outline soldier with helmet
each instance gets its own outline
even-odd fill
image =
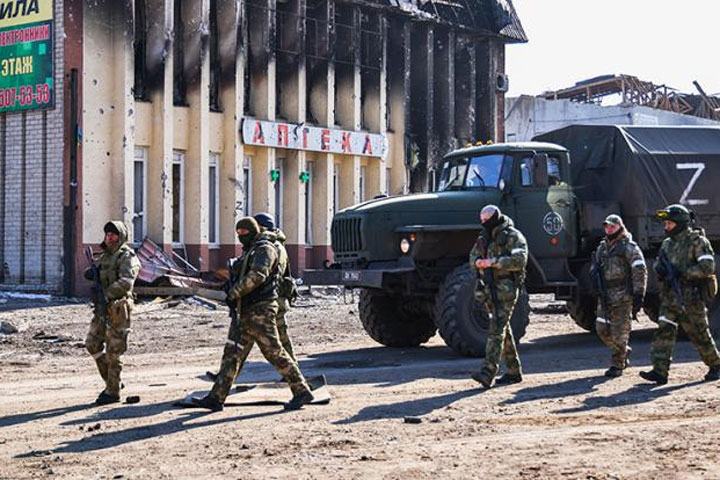
[[[216,411],[222,410],[223,406],[241,366],[241,356],[246,347],[257,344],[263,355],[285,379],[293,394],[293,398],[285,405],[285,409],[297,409],[313,401],[313,395],[295,360],[285,351],[278,337],[276,319],[278,308],[278,284],[280,273],[278,249],[268,236],[262,235],[260,227],[253,217],[243,217],[236,223],[236,231],[243,248],[243,256],[233,263],[235,281],[229,288],[227,302],[235,306],[240,315],[235,315],[232,319],[222,357],[220,370],[208,395],[190,400],[194,405]]]
[[[601,302],[601,313],[596,320],[596,330],[600,338],[612,351],[610,368],[605,372],[605,376],[612,378],[621,376],[628,363],[628,358],[631,350],[628,345],[631,328],[632,317],[636,315],[642,306],[647,282],[647,268],[641,249],[632,239],[632,235],[626,229],[620,216],[613,214],[606,217],[603,223],[605,237],[594,253],[591,274],[598,288]]]
[[[710,332],[707,317],[706,304],[714,298],[717,292],[714,252],[702,229],[692,227],[694,218],[690,211],[682,205],[675,204],[657,211],[657,217],[664,222],[666,237],[663,241],[654,267],[660,283],[660,305],[657,329],[654,333],[651,352],[652,370],[640,372],[640,376],[649,381],[661,384],[667,383],[669,369],[678,330],[681,326],[699,352],[702,360],[709,368],[704,378],[707,382],[720,379],[720,355]]]
[[[476,299],[485,305],[490,317],[484,364],[480,370],[472,374],[472,378],[488,389],[492,386],[502,357],[506,364],[507,372],[497,380],[496,384],[509,384],[522,382],[522,369],[511,327],[510,321],[525,275],[525,269],[528,257],[528,249],[526,240],[522,233],[514,227],[511,219],[503,214],[496,205],[487,205],[482,210],[480,216],[482,231],[470,253],[469,259],[472,268],[477,270],[479,279],[475,293]]]

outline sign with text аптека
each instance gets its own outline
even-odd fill
[[[53,65],[53,0],[0,0],[0,113],[26,110],[51,108],[54,102]]]
[[[378,157],[385,161],[388,152],[387,138],[383,135],[360,131],[351,131],[280,122],[264,121],[247,117],[243,119],[241,130],[243,144],[287,149],[373,157]]]

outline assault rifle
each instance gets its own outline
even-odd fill
[[[85,250],[85,254],[89,264],[90,272],[91,270],[93,284],[91,288],[91,298],[94,308],[94,312],[97,317],[102,318],[107,317],[108,307],[108,302],[104,295],[100,279],[100,268],[95,262],[93,257],[92,248],[88,245]]]
[[[490,291],[492,302],[493,302],[495,322],[498,322],[499,317],[498,312],[498,298],[494,275],[494,268],[485,268],[484,271],[484,278],[488,285]],[[497,324],[497,325],[499,329],[499,324]]]
[[[658,273],[664,283],[671,288],[680,304],[683,312],[685,311],[685,305],[679,280],[680,275],[676,267],[671,262],[665,250],[660,250],[660,253],[658,257]]]
[[[609,314],[607,306],[607,292],[602,267],[600,264],[598,250],[593,257],[590,273],[591,277],[594,282],[599,293],[601,305],[603,310],[603,315],[607,316]]]

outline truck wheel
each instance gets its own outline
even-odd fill
[[[593,295],[580,293],[575,296],[575,299],[566,301],[568,311],[571,317],[577,325],[587,331],[595,331],[596,325],[597,298]]]
[[[445,279],[436,297],[435,310],[435,322],[441,336],[447,345],[460,355],[476,357],[483,357],[485,353],[489,317],[484,305],[476,301],[474,294],[476,275],[471,269],[469,265],[461,265],[453,270]],[[523,289],[518,299],[511,321],[511,325],[516,342],[524,336],[529,320],[530,307],[528,293]]]
[[[388,295],[384,292],[377,290],[363,289],[360,294],[359,304],[360,318],[365,331],[376,341],[381,344],[392,347],[415,347],[428,341],[437,331],[430,315],[413,315],[403,307],[404,299]]]

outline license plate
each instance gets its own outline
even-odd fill
[[[359,271],[343,271],[342,274],[342,280],[345,282],[355,282],[360,281],[361,272]]]

